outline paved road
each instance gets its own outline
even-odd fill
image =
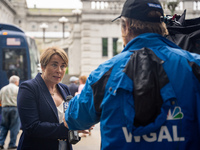
[[[94,128],[91,132],[91,133],[90,137],[88,134],[87,137],[82,137],[80,142],[79,142],[75,145],[73,145],[73,150],[100,150],[100,128],[99,124],[96,124]],[[8,135],[5,142],[4,148],[7,149],[9,141],[9,135]],[[19,138],[21,134],[21,130],[18,135],[17,142],[18,145]],[[15,150],[14,148],[13,150]]]

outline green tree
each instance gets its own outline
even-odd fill
[[[167,6],[170,11],[172,16],[174,15],[175,9],[177,7],[179,3],[179,1],[172,1],[174,2],[169,2],[168,1]]]

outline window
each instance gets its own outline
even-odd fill
[[[4,48],[3,51],[3,70],[7,72],[7,75],[8,79],[13,75],[17,75],[19,76],[21,80],[26,80],[28,79],[27,72],[27,67],[26,54],[25,49],[19,48]]]
[[[108,38],[102,38],[102,56],[108,56]]]
[[[38,69],[39,65],[39,52],[36,45],[35,40],[29,37],[27,37],[27,40],[29,48],[30,59],[31,71],[31,78],[34,78],[37,74],[39,70],[38,71],[39,67]]]
[[[178,7],[177,5],[176,10],[183,10],[183,2],[179,2]]]
[[[113,38],[113,56],[114,56],[118,54],[117,49],[117,44],[118,38]]]
[[[193,1],[193,10],[200,10],[200,2],[199,1],[195,1],[194,3]]]

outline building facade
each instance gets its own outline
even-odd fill
[[[98,67],[98,65],[111,58],[122,50],[122,44],[120,28],[120,21],[110,22],[115,18],[120,15],[123,4],[126,0],[102,0],[98,1],[94,0],[81,0],[82,4],[82,10],[66,9],[45,9],[34,7],[36,8],[27,8],[26,0],[0,0],[0,23],[7,23],[14,24],[22,28],[28,35],[33,37],[36,39],[38,47],[41,51],[50,46],[58,46],[63,48],[68,53],[69,61],[68,71],[69,75],[89,75],[91,71]],[[200,1],[182,0],[175,9],[175,13],[182,14],[185,9],[187,10],[186,18],[196,18],[200,16]],[[171,0],[160,0],[163,6],[165,13],[170,15],[172,13],[168,8],[169,2],[174,2]],[[59,21],[62,17],[68,18],[64,23]],[[45,29],[40,25],[46,24]]]
[[[14,19],[16,15],[16,11],[14,7],[11,3],[10,1],[2,0],[0,2],[0,23],[8,23],[12,24],[16,23],[14,21]]]

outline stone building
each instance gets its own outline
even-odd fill
[[[22,28],[28,35],[33,37],[36,39],[38,47],[41,51],[47,47],[53,45],[62,47],[68,54],[69,58],[69,64],[68,71],[69,75],[89,75],[91,71],[95,69],[98,65],[111,58],[122,50],[122,43],[120,29],[120,21],[110,22],[120,14],[123,4],[126,0],[102,0],[98,1],[94,0],[81,0],[83,6],[81,11],[70,9],[56,9],[48,8],[50,9],[34,8],[27,8],[26,0],[0,0],[0,23],[9,23],[14,24]],[[181,0],[175,10],[175,13],[179,14],[183,13],[184,9],[187,9],[187,18],[194,18],[199,17],[200,13],[200,1]],[[173,0],[160,0],[162,4],[166,14],[171,14],[171,12],[166,5]],[[64,17],[68,19],[64,24],[59,22],[60,17]],[[41,26],[44,22],[47,26],[48,24],[48,28],[42,29]]]
[[[8,23],[12,24],[16,23],[14,21],[14,19],[16,15],[16,10],[10,1],[1,0],[0,3],[0,23]]]

